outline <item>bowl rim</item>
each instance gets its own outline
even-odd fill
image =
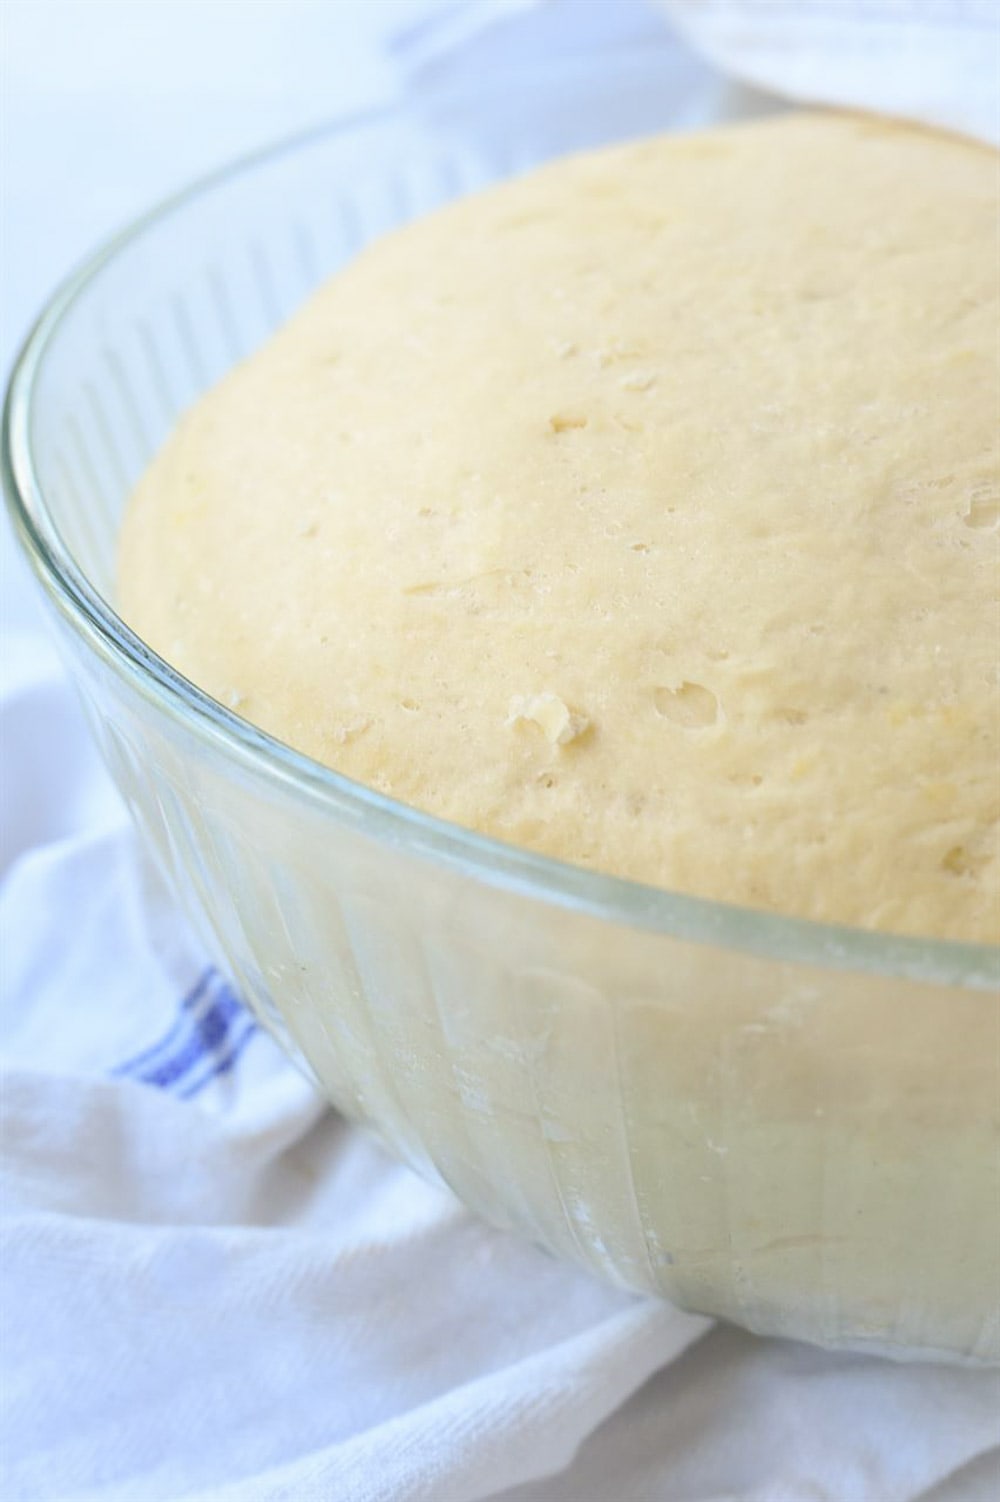
[[[77,300],[123,250],[156,225],[231,181],[336,136],[414,118],[431,104],[456,109],[507,89],[513,79],[551,82],[554,74],[592,73],[592,60],[574,55],[498,73],[484,86],[426,87],[364,111],[341,115],[246,153],[201,176],[160,201],[103,242],[58,284],[24,339],[9,375],[0,425],[0,479],[15,534],[52,607],[91,650],[155,708],[268,783],[307,800],[338,822],[420,857],[451,866],[482,883],[617,924],[791,963],[850,970],[981,990],[1000,986],[1000,945],[896,934],[782,914],[656,887],[582,867],[485,835],[388,797],[316,761],[240,718],[174,669],[132,631],[77,564],[49,510],[35,460],[32,436],[34,396],[39,374]],[[601,59],[604,68],[640,63],[645,69],[658,49],[620,49]]]

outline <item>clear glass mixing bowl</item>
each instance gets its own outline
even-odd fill
[[[887,937],[768,916],[603,877],[499,844],[391,802],[282,746],[209,699],[145,647],[113,613],[117,523],[132,485],[184,406],[269,333],[314,285],[374,235],[454,195],[558,153],[697,119],[697,105],[670,91],[669,64],[654,53],[546,67],[466,93],[425,95],[379,115],[321,130],[233,167],[167,204],[110,243],[56,294],[29,339],[10,383],[4,431],[4,483],[19,536],[40,580],[103,755],[188,915],[249,1003],[344,1111],[373,1125],[393,1152],[449,1185],[469,1206],[622,1284],[765,1331],[857,1348],[984,1361],[1000,1358],[999,954],[990,948]]]

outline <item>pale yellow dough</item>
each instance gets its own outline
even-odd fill
[[[995,153],[945,137],[853,117],[801,115],[694,136],[655,139],[559,163],[454,205],[375,244],[185,418],[140,485],[123,528],[120,585],[124,617],[165,657],[220,700],[285,741],[394,797],[506,840],[642,881],[777,911],[907,933],[993,941],[1000,936],[998,691],[998,165]]]

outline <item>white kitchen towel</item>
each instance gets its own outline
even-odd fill
[[[0,735],[0,1499],[21,1502],[651,1502],[993,1502],[1000,1489],[1000,1375],[941,1367],[903,1366],[761,1340],[614,1291],[469,1217],[448,1195],[394,1164],[365,1134],[336,1117],[260,1031],[184,931],[97,763],[71,690],[40,633],[24,613],[3,631]],[[574,0],[562,12],[577,28],[591,0]]]
[[[1000,135],[1000,0],[654,0],[694,45],[723,70],[751,84],[798,101],[865,109],[940,126],[998,144]]]

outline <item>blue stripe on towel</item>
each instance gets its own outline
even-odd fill
[[[230,1072],[258,1027],[241,1002],[214,968],[208,968],[180,1003],[178,1015],[162,1040],[112,1070],[112,1076],[130,1078],[136,1082],[172,1091],[184,1100],[196,1094],[218,1076]]]
[[[145,1066],[151,1064],[162,1056],[169,1056],[173,1050],[189,1034],[191,1023],[188,1013],[198,1013],[210,1001],[209,990],[218,973],[210,966],[199,978],[194,987],[182,998],[178,1014],[167,1033],[158,1042],[112,1069],[112,1075],[135,1075]]]
[[[177,1092],[180,1099],[189,1099],[196,1095],[214,1079],[221,1077],[230,1073],[242,1055],[247,1045],[260,1029],[258,1024],[250,1017],[243,1029],[232,1040],[227,1052],[210,1063],[209,1067],[191,1082],[185,1084]]]

